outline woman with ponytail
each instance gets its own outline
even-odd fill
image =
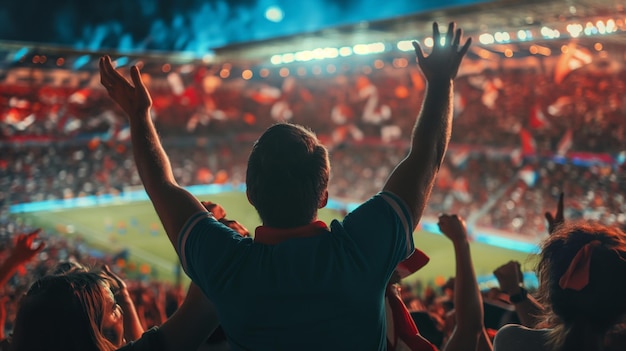
[[[623,325],[626,315],[626,234],[619,229],[594,223],[565,223],[557,226],[543,244],[537,271],[540,284],[540,298],[546,310],[545,324],[549,329],[531,329],[517,325],[509,325],[502,328],[495,337],[494,350],[499,351],[537,350],[542,351],[593,351],[626,350],[624,342]]]

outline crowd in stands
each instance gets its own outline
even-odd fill
[[[100,60],[101,82],[107,92],[96,89],[42,97],[40,92],[4,87],[2,93],[9,109],[3,127],[0,162],[0,328],[3,350],[224,350],[301,348],[305,350],[330,349],[444,350],[517,351],[623,350],[626,345],[626,304],[622,297],[626,290],[625,175],[617,160],[624,147],[626,103],[618,92],[625,87],[615,77],[577,72],[558,84],[580,82],[577,88],[556,90],[549,76],[519,71],[459,77],[456,116],[449,108],[454,79],[472,40],[461,42],[462,32],[449,24],[446,43],[427,55],[415,44],[419,67],[426,78],[389,74],[394,68],[328,79],[282,80],[282,89],[255,86],[235,97],[234,90],[211,90],[201,80],[173,96],[162,87],[148,92],[138,68],[131,69],[129,81],[116,69],[107,55]],[[29,227],[7,213],[11,204],[123,192],[143,184],[191,282],[186,295],[180,281],[170,284],[127,275],[113,255],[98,256],[84,243]],[[504,262],[493,270],[500,287],[480,292],[472,264],[468,223],[543,239],[538,265],[539,291],[527,291],[518,262]],[[423,267],[430,259],[413,244],[412,234],[422,216],[436,213],[439,231],[452,242],[456,276],[437,290],[432,287],[401,286],[401,279]],[[201,202],[183,188],[189,184],[224,183],[247,184],[247,195],[263,222],[253,237],[218,204]],[[329,197],[362,204],[329,226],[317,220],[317,209],[324,207]],[[303,127],[274,122],[298,122],[320,132],[320,139]],[[521,85],[534,85],[533,97],[520,95]],[[252,146],[251,134],[265,131]],[[439,29],[435,23],[433,37],[439,43]],[[584,149],[584,157],[566,157]],[[155,128],[165,131],[161,142]],[[122,110],[112,109],[111,97]],[[420,118],[406,118],[420,110]]]
[[[148,84],[153,94],[153,115],[164,136],[193,134],[207,136],[252,132],[255,136],[275,121],[289,121],[309,126],[319,134],[340,139],[407,140],[412,126],[410,122],[423,96],[425,83],[416,68],[379,59],[373,65],[338,67],[337,72],[314,74],[299,75],[294,67],[287,77],[280,76],[274,68],[266,79],[258,76],[245,80],[235,74],[224,79],[217,77],[215,69],[208,70],[201,65],[185,73],[154,73]],[[518,67],[467,73],[456,79],[455,124],[460,132],[452,134],[452,144],[514,149],[520,147],[520,132],[526,130],[535,145],[532,151],[539,154],[578,151],[615,156],[624,150],[626,135],[622,121],[626,106],[624,99],[626,70],[603,71],[581,68],[560,79],[555,78],[554,68],[542,70],[524,65],[521,59]],[[18,82],[0,85],[1,126],[0,141],[40,138],[63,139],[98,135],[102,137],[124,137],[123,130],[126,124],[119,110],[109,104],[105,90],[89,82],[97,81],[97,71],[81,86],[73,87],[53,86],[44,83],[24,85]],[[559,149],[559,145],[567,131],[572,131],[571,142]],[[487,124],[491,128],[477,128]]]
[[[541,238],[546,229],[538,211],[553,206],[559,192],[563,190],[570,194],[568,208],[570,218],[581,218],[597,220],[607,224],[626,225],[626,204],[623,196],[626,184],[626,173],[612,165],[600,162],[577,162],[571,159],[538,158],[527,160],[523,165],[516,165],[509,155],[496,154],[481,150],[468,151],[452,146],[439,173],[426,213],[431,216],[446,212],[458,213],[476,226],[531,238]],[[131,150],[128,143],[96,140],[91,142],[17,143],[0,145],[0,202],[5,206],[22,203],[108,194],[117,195],[141,185],[135,166],[131,161]],[[244,183],[246,160],[251,141],[219,138],[215,140],[165,138],[176,177],[181,185]],[[406,146],[345,142],[330,151],[333,181],[329,187],[330,196],[344,203],[360,202],[377,192],[400,157],[397,150]]]

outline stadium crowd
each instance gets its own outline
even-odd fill
[[[131,68],[129,81],[115,69],[107,55],[100,60],[101,82],[105,89],[35,91],[3,86],[2,99],[7,102],[0,149],[1,284],[0,319],[4,350],[133,350],[310,349],[467,350],[622,350],[626,345],[624,292],[626,267],[624,181],[618,158],[624,150],[626,100],[620,100],[620,75],[575,72],[564,79],[572,89],[555,89],[550,76],[519,71],[455,76],[472,40],[464,41],[452,22],[448,27],[446,44],[425,55],[418,43],[414,46],[422,76],[399,74],[392,68],[325,79],[283,79],[281,89],[251,84],[238,94],[201,79],[179,93],[156,87],[149,93],[137,67]],[[90,249],[85,243],[27,226],[7,213],[11,204],[123,192],[138,185],[144,185],[185,271],[193,281],[185,294],[179,280],[173,285],[151,281],[143,273],[131,280],[118,262],[121,257]],[[494,270],[500,288],[480,292],[476,281],[465,220],[473,226],[483,226],[544,239],[538,263],[539,292],[526,291],[519,262],[505,262]],[[439,229],[452,242],[457,274],[438,290],[401,285],[401,279],[425,266],[430,258],[413,246],[412,233],[424,213],[447,213],[436,218]],[[217,204],[199,202],[182,188],[191,184],[224,183],[247,184],[247,194],[263,222],[253,237]],[[362,204],[330,227],[316,220],[317,209],[325,206],[329,197]],[[272,122],[295,122],[319,131],[319,138],[297,125]],[[537,85],[532,97],[520,94],[524,85]],[[439,43],[439,30],[435,23],[433,37]],[[452,102],[454,80],[459,93]],[[155,128],[164,131],[162,145]],[[112,108],[111,97],[122,110]],[[330,177],[329,154],[334,166]]]

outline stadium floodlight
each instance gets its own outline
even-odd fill
[[[339,55],[343,57],[349,56],[352,55],[353,51],[351,47],[341,47],[339,50]]]
[[[397,44],[397,48],[402,51],[410,51],[414,50],[411,40],[402,40],[404,41],[399,41]]]
[[[296,52],[294,56],[296,61],[304,62],[309,61],[313,59],[313,54],[311,51],[305,50],[306,51],[302,51]]]
[[[273,22],[277,23],[282,21],[284,16],[284,13],[280,7],[276,6],[271,6],[266,9],[265,14],[265,18],[270,21]]]
[[[316,48],[311,52],[312,56],[313,59],[320,60],[326,58],[325,55],[325,49],[321,48]]]
[[[584,33],[585,35],[590,36],[598,33],[598,31],[596,27],[591,22],[587,22],[585,26]]]
[[[368,49],[371,54],[384,52],[386,48],[384,43],[382,42],[377,42],[369,44],[368,45]]]
[[[570,35],[571,37],[575,38],[579,37],[582,32],[583,32],[583,28],[581,24],[577,23],[575,24],[571,24],[567,25],[566,29]]]
[[[600,34],[606,34],[606,29],[605,25],[603,21],[599,20],[598,22],[597,20],[596,26],[599,33]]]
[[[355,45],[352,49],[353,50],[355,54],[360,55],[377,54],[385,51],[385,44],[384,44],[380,42],[376,42],[378,43],[363,44],[359,44]]]
[[[282,62],[285,63],[290,63],[294,61],[295,59],[295,55],[292,53],[287,53],[282,55]]]
[[[282,55],[273,55],[270,60],[271,63],[275,65],[278,65],[282,63]]]
[[[493,44],[495,41],[494,37],[492,34],[488,33],[484,33],[479,36],[479,42],[484,45],[486,45]]]
[[[500,43],[505,42],[504,36],[502,32],[496,32],[494,35],[494,37],[495,41]]]
[[[338,57],[339,53],[339,49],[335,48],[328,47],[323,49],[323,56],[326,58],[334,58]]]
[[[611,33],[616,32],[618,28],[617,27],[614,19],[609,19],[606,23],[606,31],[607,33]]]
[[[543,26],[540,32],[545,39],[555,39],[560,37],[560,33],[557,29],[553,29],[546,26]]]

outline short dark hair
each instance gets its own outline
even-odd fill
[[[249,157],[246,178],[246,185],[249,198],[265,225],[280,228],[296,227],[308,224],[316,218],[317,210],[321,207],[328,184],[330,173],[330,168],[327,149],[321,144],[313,132],[299,125],[284,123],[280,123],[269,127],[255,143]]]

